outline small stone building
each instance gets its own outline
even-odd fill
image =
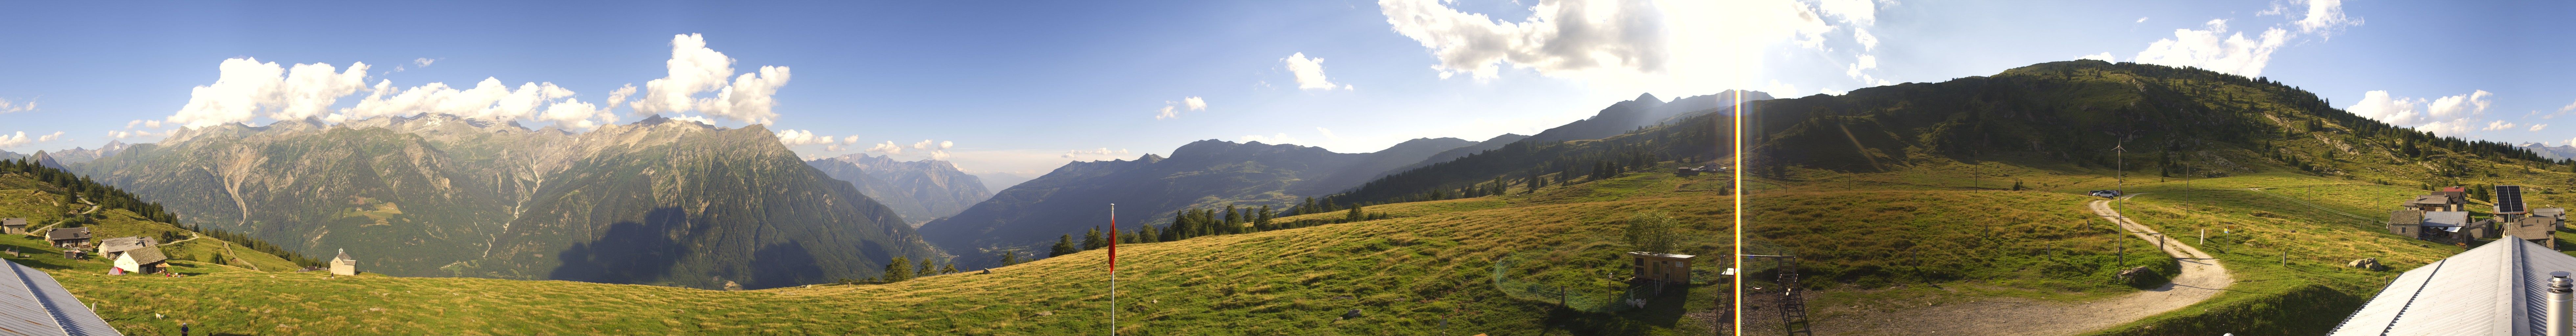
[[[126,273],[146,274],[159,273],[167,269],[168,259],[163,251],[158,247],[143,247],[110,254],[101,254],[112,261],[115,269],[122,270]]]
[[[2390,218],[2385,224],[2389,233],[2410,238],[2421,238],[2425,211],[2412,209],[2392,211]]]
[[[2525,217],[2512,222],[2502,223],[2504,235],[2522,239],[2555,249],[2555,231],[2559,225],[2555,219],[2536,217]]]
[[[1696,256],[1688,255],[1670,254],[1647,252],[1626,252],[1631,257],[1634,277],[1641,280],[1648,280],[1669,283],[1689,283],[1690,277],[1691,259]]]
[[[345,249],[341,249],[335,258],[329,262],[329,268],[331,273],[337,275],[355,275],[359,272],[355,269],[357,261],[347,255]]]
[[[2464,200],[2460,198],[2455,198],[2439,194],[2435,195],[2421,195],[2403,205],[2409,209],[2431,212],[2436,211],[2461,211],[2461,207],[2465,204]]]
[[[25,218],[0,218],[0,234],[5,234],[20,235],[27,234],[27,222]]]
[[[2465,243],[2496,234],[2491,221],[2472,222],[2468,212],[2410,210],[2394,210],[2385,226],[2390,233],[2412,238],[2444,243]]]
[[[88,227],[79,227],[77,228],[58,228],[47,231],[46,237],[54,246],[64,248],[86,248],[90,246],[92,237]]]
[[[2567,213],[2565,208],[2539,208],[2531,210],[2531,217],[2551,218],[2563,223],[2567,221]]]

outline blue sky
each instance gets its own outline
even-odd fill
[[[1839,92],[1884,83],[1931,82],[2104,53],[2113,60],[2197,66],[2271,78],[2317,92],[2341,107],[2398,124],[2486,140],[2564,144],[2576,140],[2576,81],[2576,37],[2567,3],[2319,2],[2160,2],[2153,6],[2047,2],[1809,1],[1596,1],[1389,0],[1377,1],[960,2],[676,3],[569,3],[354,4],[342,3],[0,4],[17,18],[0,23],[0,125],[0,150],[27,152],[96,146],[107,141],[151,142],[191,121],[268,123],[276,115],[357,117],[445,111],[399,101],[400,94],[487,98],[472,111],[533,125],[633,122],[641,101],[657,112],[699,117],[727,127],[763,122],[809,156],[870,152],[906,159],[945,157],[971,172],[1042,173],[1070,160],[1130,158],[1202,139],[1280,141],[1362,153],[1420,136],[1482,139],[1507,132],[1525,134],[1588,116],[1603,106],[1647,91],[1667,99],[1745,87],[1786,97]],[[342,72],[298,78],[297,64],[326,64]],[[497,79],[496,91],[468,90],[487,78]],[[655,80],[673,87],[656,97]]]

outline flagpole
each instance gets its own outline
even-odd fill
[[[1115,205],[1113,202],[1110,206],[1110,230],[1109,249],[1110,289],[1111,309],[1109,313],[1110,325],[1109,335],[1114,336],[1116,327],[1115,316],[1117,311],[1115,267],[1116,247],[1118,241],[1117,234],[1118,230],[1115,224]]]

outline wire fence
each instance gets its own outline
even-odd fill
[[[1575,310],[1587,312],[1617,312],[1638,308],[1638,300],[1652,296],[1654,288],[1649,285],[1632,285],[1619,289],[1590,286],[1566,286],[1510,277],[1509,271],[1513,265],[1528,261],[1527,252],[1510,254],[1496,262],[1492,269],[1493,282],[1497,289],[1514,298],[1556,304]]]

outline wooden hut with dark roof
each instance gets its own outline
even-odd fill
[[[76,228],[58,228],[50,230],[46,233],[47,238],[54,246],[64,248],[87,248],[91,243],[92,234],[88,228],[84,227],[78,227]]]

